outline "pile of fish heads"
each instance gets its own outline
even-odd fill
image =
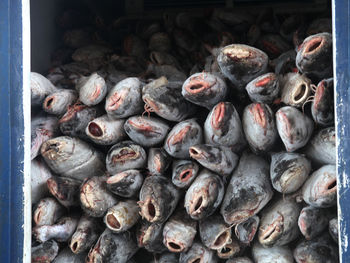
[[[262,10],[258,15],[224,9],[214,9],[201,14],[181,13],[166,13],[155,19],[115,20],[80,10],[68,9],[56,21],[63,32],[62,44],[52,55],[52,67],[44,74],[31,72],[32,130],[32,189],[33,223],[32,262],[119,262],[162,262],[201,263],[210,262],[245,263],[254,262],[305,263],[338,262],[337,191],[333,90],[331,19],[323,15],[295,14],[280,14],[270,9]]]

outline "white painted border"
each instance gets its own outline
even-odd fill
[[[336,132],[336,135],[338,135],[337,92],[336,92],[336,87],[337,87],[337,76],[336,76],[337,63],[336,63],[336,60],[337,60],[336,44],[337,44],[336,35],[337,32],[336,32],[335,2],[336,0],[332,0],[332,41],[333,41],[334,110],[335,109],[335,132]],[[344,243],[345,247],[348,247],[348,242],[349,242],[348,233],[343,233],[340,231],[340,222],[342,218],[341,208],[340,208],[340,193],[339,193],[339,187],[337,188],[337,212],[338,212],[338,244],[339,244],[338,249],[339,249],[339,260],[340,263],[347,263],[342,260],[342,244],[341,244],[342,240],[344,240],[345,244]],[[340,175],[338,174],[338,169],[336,169],[337,179],[339,181],[339,179],[342,176],[344,186],[342,186],[344,190],[346,187],[349,187],[349,182],[347,180],[344,180],[346,178],[346,175]],[[336,136],[336,165],[337,165],[337,168],[338,168],[338,165],[339,165],[339,158],[338,158],[339,150],[339,148],[340,144],[338,136]]]
[[[24,200],[23,209],[24,222],[23,229],[24,236],[23,237],[23,263],[31,263],[31,190],[31,169],[30,146],[31,136],[30,138],[31,122],[31,106],[30,83],[30,56],[31,52],[30,41],[30,0],[22,0],[22,48],[23,55],[22,59],[23,85],[23,100],[24,134],[23,138],[24,144],[24,165],[23,176],[24,180],[23,191]]]

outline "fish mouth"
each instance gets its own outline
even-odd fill
[[[146,220],[152,223],[152,222],[156,222],[159,218],[160,213],[158,204],[153,200],[153,199],[149,198],[144,202],[145,203],[139,202],[141,210],[141,213],[142,217],[146,218]]]
[[[222,248],[227,244],[232,242],[231,237],[231,233],[230,229],[228,229],[218,234],[211,248],[212,249],[218,250]]]
[[[155,168],[158,173],[160,173],[162,169],[162,165],[160,155],[158,154],[154,156],[154,162]]]
[[[219,257],[225,259],[226,259],[230,258],[239,253],[240,249],[239,245],[235,242],[232,242],[225,245],[225,246],[218,250],[217,251]]]
[[[56,101],[55,97],[53,94],[52,96],[48,96],[45,100],[43,104],[45,110],[46,109],[51,109],[55,103]]]
[[[35,213],[34,214],[33,219],[36,225],[40,222],[43,215],[42,214],[42,213],[41,209],[36,209]]]
[[[121,230],[122,226],[120,222],[115,216],[115,215],[112,214],[114,213],[107,213],[106,218],[106,225],[111,229],[115,231]]]
[[[124,178],[128,176],[128,174],[124,172],[120,172],[122,173],[119,173],[115,175],[108,177],[107,181],[105,182],[108,184],[114,184],[119,182],[124,179]]]
[[[255,104],[254,104],[250,111],[253,115],[255,122],[264,129],[264,135],[266,135],[266,128],[267,124],[266,115],[263,106],[259,103]]]
[[[189,132],[192,126],[188,125],[187,126],[183,128],[177,133],[172,135],[171,138],[168,139],[168,145],[170,148],[169,144],[174,145],[179,144],[184,140],[186,136]]]
[[[203,263],[204,261],[203,260],[203,256],[200,256],[196,257],[193,259],[191,259],[187,262],[190,263]]]
[[[281,53],[281,50],[272,42],[266,40],[262,40],[262,43],[265,49],[269,52],[275,55],[277,55]]]
[[[298,86],[293,91],[292,97],[293,103],[300,103],[306,100],[308,96],[309,92],[309,85],[306,83],[302,83]]]
[[[142,123],[142,117],[141,119],[140,117],[139,122],[133,122],[132,120],[128,120],[128,123],[133,127],[138,130],[148,134],[154,134],[161,135],[161,133],[156,131],[154,127],[150,125]]]
[[[182,171],[181,172],[179,176],[180,181],[182,182],[186,182],[192,178],[193,173],[193,169],[190,168]]]
[[[182,243],[178,242],[175,240],[170,240],[168,241],[167,239],[166,244],[166,245],[169,250],[169,251],[177,253],[175,252],[181,252],[185,249],[184,245]]]
[[[270,83],[270,82],[274,80],[275,79],[271,76],[268,76],[260,80],[255,83],[255,87],[261,87],[265,86]]]
[[[72,238],[70,245],[70,247],[73,253],[78,254],[80,251],[81,246],[81,242],[78,241],[80,240],[73,240]]]
[[[228,47],[223,49],[223,54],[233,60],[243,60],[248,58],[252,56],[251,52],[248,50],[243,48],[235,47]]]
[[[321,84],[317,86],[315,94],[314,105],[313,104],[314,109],[317,109],[320,102],[325,92],[325,81],[323,81],[320,83]]]
[[[225,104],[223,101],[216,106],[214,110],[212,119],[211,124],[212,122],[212,126],[214,129],[218,129],[224,124],[223,122],[225,115]]]
[[[88,107],[89,106],[87,106],[83,104],[79,101],[78,101],[73,105],[68,106],[68,110],[67,111],[63,116],[58,122],[59,124],[70,121],[72,119],[75,117],[76,113]]]
[[[206,90],[210,89],[215,83],[212,84],[205,80],[205,73],[201,73],[204,75],[201,75],[191,78],[188,84],[184,87],[186,91],[190,94],[196,94],[201,93]]]
[[[106,108],[107,111],[113,111],[117,110],[120,106],[121,105],[123,104],[125,96],[126,96],[125,92],[116,92],[107,100],[109,101]]]
[[[95,137],[99,137],[103,136],[103,131],[99,125],[95,122],[91,121],[93,122],[90,122],[88,126],[88,130],[91,135]]]
[[[100,85],[96,85],[95,88],[89,97],[91,97],[89,98],[93,101],[99,98],[100,94],[101,96],[102,86]]]
[[[136,151],[129,147],[124,147],[117,152],[119,153],[114,154],[112,158],[112,162],[115,164],[119,162],[124,162],[128,160],[130,160],[137,159],[139,156],[140,155],[139,152]]]
[[[48,189],[52,195],[56,197],[56,198],[60,200],[64,200],[66,198],[63,193],[61,193],[58,189],[59,187],[57,183],[54,179],[50,178],[48,179],[47,180],[47,185]]]
[[[140,236],[139,241],[138,239],[140,246],[144,246],[147,245],[148,242],[151,238],[153,230],[152,226],[149,227],[143,232],[142,233]]]
[[[284,127],[283,128],[284,134],[285,134],[287,138],[291,139],[291,125],[288,117],[287,114],[282,111],[280,111],[275,114],[277,114],[277,118],[282,122]],[[291,143],[293,142],[291,141],[290,141]],[[287,150],[288,152],[288,149]]]
[[[316,52],[321,48],[324,46],[324,42],[325,42],[324,38],[320,37],[315,37],[306,43],[304,47],[304,54],[310,55]]]
[[[328,181],[322,186],[319,196],[322,196],[327,194],[331,194],[337,191],[337,182],[336,178],[332,178],[332,179]]]
[[[273,223],[267,226],[265,230],[262,230],[261,234],[259,238],[260,243],[265,246],[272,246],[279,238],[282,234],[283,230],[283,223],[284,223],[282,214],[273,222]]]
[[[202,194],[198,194],[191,203],[189,209],[189,214],[194,217],[196,217],[200,215],[206,207],[208,203],[207,197],[208,196],[203,193]]]
[[[207,156],[206,152],[201,150],[200,148],[195,146],[191,146],[189,149],[189,153],[191,158],[198,160],[203,159],[207,159],[208,156]]]

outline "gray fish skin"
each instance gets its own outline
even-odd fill
[[[326,79],[319,82],[316,88],[314,98],[312,102],[311,111],[313,119],[318,125],[324,126],[328,126],[334,124],[334,114],[333,91],[333,78],[329,78],[331,79]]]
[[[67,111],[69,106],[73,105],[76,100],[77,100],[78,96],[76,91],[67,89],[61,89],[55,92],[54,92],[47,96],[43,102],[43,103],[42,107],[44,111],[50,114],[61,116]]]
[[[202,220],[199,223],[199,232],[201,240],[204,245],[210,249],[214,250],[218,250],[224,247],[228,244],[232,242],[231,235],[231,230],[230,226],[225,223],[221,215],[215,215]]]
[[[328,18],[317,18],[311,22],[307,30],[307,35],[312,35],[324,32],[332,33],[332,19]]]
[[[163,142],[168,133],[170,128],[168,124],[167,124],[162,120],[158,118],[150,117],[134,116],[127,119],[124,125],[124,129],[128,136],[135,142],[141,145],[146,147],[150,147],[158,145]]]
[[[124,42],[123,44],[124,50],[127,55],[139,58],[144,58],[146,53],[147,53],[147,46],[145,42],[137,36],[135,35],[129,35],[124,38]]]
[[[106,98],[105,109],[107,113],[110,117],[115,119],[126,118],[133,115],[141,113],[143,109],[142,92],[142,88],[143,84],[138,78],[132,77],[120,81],[110,90]]]
[[[274,68],[275,74],[278,75],[284,75],[291,72],[297,67],[295,65],[296,53],[294,49],[292,50],[290,50],[282,54],[277,58],[271,61],[271,63]]]
[[[189,149],[192,145],[201,144],[203,139],[203,134],[201,126],[197,123],[195,119],[190,119],[177,123],[172,129],[169,133],[166,139],[165,138],[164,148],[169,155],[175,158],[185,159],[189,159],[190,156]]]
[[[75,51],[72,55],[72,59],[76,62],[83,62],[88,63],[95,59],[105,59],[108,54],[112,53],[112,49],[106,46],[100,45],[96,45],[92,44],[90,45],[84,46],[77,49]]]
[[[89,107],[83,104],[78,100],[74,105],[70,106],[65,114],[60,118],[59,123],[61,132],[65,135],[75,137],[79,137],[83,139],[89,139],[85,131],[87,126],[89,122],[102,115],[102,110],[96,106],[92,107]]]
[[[180,64],[176,58],[170,54],[165,52],[152,51],[150,54],[149,58],[150,60],[153,64],[162,65],[173,65],[177,67],[178,68],[180,68]]]
[[[163,148],[150,148],[148,154],[147,168],[151,175],[161,175],[167,170],[171,163],[171,158]]]
[[[135,241],[130,232],[119,233],[119,234],[113,232],[107,228],[101,235],[98,240],[94,247],[91,248],[89,253],[86,259],[86,263],[127,263],[137,251],[138,249],[137,245]]]
[[[214,263],[218,262],[218,258],[217,257],[213,251],[207,248],[202,244],[199,242],[195,241],[190,249],[186,252],[182,252],[180,255],[179,263],[188,263],[197,262]]]
[[[188,117],[194,112],[195,106],[189,102],[185,100],[181,94],[181,84],[179,83],[169,82],[166,77],[160,77],[143,87],[142,92],[142,98],[145,103],[145,107],[146,111],[150,112],[154,112],[161,117],[167,120],[177,122],[182,121]]]
[[[334,244],[328,234],[326,234],[309,241],[304,240],[300,242],[294,250],[294,257],[296,262],[299,263],[307,262],[308,263],[339,263],[338,247],[334,245]]]
[[[171,40],[168,34],[164,32],[156,32],[150,37],[148,46],[150,51],[167,52],[171,51]]]
[[[228,259],[233,258],[239,255],[241,251],[241,248],[239,243],[236,239],[232,239],[232,242],[225,245],[223,248],[216,250],[217,256],[221,259]]]
[[[187,100],[193,103],[201,106],[210,109],[219,102],[224,100],[227,92],[227,88],[226,84],[223,79],[213,74],[207,73],[195,73],[188,78],[183,84],[182,89],[182,96]]]
[[[329,220],[329,232],[333,240],[337,243],[339,242],[338,240],[339,236],[338,229],[338,218],[336,217]]]
[[[83,255],[87,255],[84,252],[86,251],[95,243],[99,236],[102,230],[99,224],[99,220],[97,218],[89,217],[88,215],[84,214],[83,214],[81,218],[80,218],[76,229],[69,243],[70,250],[75,254]]]
[[[306,181],[302,188],[302,193],[304,201],[308,204],[315,207],[322,208],[332,207],[332,206],[336,205],[337,199],[337,188],[336,165],[324,165],[313,173]]]
[[[239,44],[233,44],[222,48],[217,59],[221,71],[239,90],[243,90],[246,84],[255,78],[261,75],[267,71],[268,63],[268,56],[262,51],[253,47],[247,45]]]
[[[270,248],[266,248],[262,246],[259,242],[255,242],[253,246],[252,251],[253,258],[255,263],[294,263],[294,260],[292,251],[286,246],[275,246]]]
[[[63,206],[57,201],[54,198],[48,197],[47,198],[41,199],[38,203],[33,213],[33,222],[34,220],[36,226],[49,225],[53,225],[59,218],[63,216],[66,211],[65,210]]]
[[[52,177],[52,173],[45,163],[41,158],[38,158],[31,161],[31,197],[32,204],[34,204],[38,202],[43,198],[48,195],[49,192],[46,185],[47,179],[51,178]]]
[[[259,217],[255,215],[249,218],[245,221],[235,226],[235,234],[239,241],[245,244],[250,244],[253,240],[258,230],[260,219]]]
[[[75,254],[67,247],[60,252],[53,262],[54,263],[85,263],[85,259],[87,255],[87,253],[82,253],[78,255]]]
[[[85,213],[93,217],[102,217],[108,209],[114,205],[118,202],[117,198],[111,193],[107,190],[106,183],[107,178],[103,176],[95,176],[89,179],[88,179],[81,185],[80,192],[80,200],[81,206]]]
[[[266,73],[254,79],[248,83],[245,87],[248,93],[250,99],[254,102],[270,104],[278,97],[280,91],[280,87],[279,80],[276,74],[274,73]]]
[[[238,164],[239,157],[228,147],[222,146],[218,146],[207,144],[199,144],[190,147],[189,149],[190,157],[194,159],[200,163],[204,167],[218,174],[226,176],[230,174]]]
[[[163,224],[151,223],[143,219],[138,227],[136,234],[137,242],[139,247],[143,247],[148,251],[154,253],[161,253],[168,249],[163,245]]]
[[[252,263],[254,262],[250,259],[246,257],[239,257],[231,259],[230,259],[225,262],[227,263]]]
[[[332,73],[332,36],[330,33],[324,32],[307,37],[303,42],[298,48],[296,59],[296,64],[300,72],[308,74],[313,75],[319,78],[324,78],[331,77]]]
[[[185,188],[185,189],[189,187],[197,176],[199,172],[199,165],[195,162],[188,160],[174,160],[172,164],[172,183],[179,188]]]
[[[78,29],[73,29],[65,31],[64,35],[63,36],[63,41],[66,47],[67,46],[75,49],[89,44],[92,41],[91,36],[92,31],[91,33],[89,29],[89,28],[82,28]]]
[[[188,250],[192,245],[197,232],[196,227],[197,229],[197,222],[190,218],[184,209],[180,209],[174,213],[165,224],[163,230],[163,244],[167,247],[169,251],[176,253],[184,252]]]
[[[141,209],[141,213],[142,218],[152,223],[162,223],[166,221],[171,215],[174,211],[177,205],[180,198],[180,193],[178,189],[174,186],[168,178],[161,176],[150,176],[145,179],[140,191],[139,196],[139,205]]]
[[[209,144],[220,145],[231,147],[236,151],[238,151],[246,144],[245,137],[243,132],[241,120],[235,108],[232,103],[228,102],[221,102],[214,106],[208,115],[204,124],[204,133],[205,143]]]
[[[224,184],[221,177],[208,170],[202,170],[196,178],[188,189],[185,195],[185,202],[184,204],[187,212],[192,219],[199,220],[203,219],[213,214],[218,207],[220,205],[224,195]]]
[[[287,43],[279,34],[262,34],[260,38],[258,40],[256,44],[260,49],[268,54],[270,58],[274,58],[289,50],[291,46],[288,41]]]
[[[179,263],[179,258],[178,254],[173,253],[169,252],[165,252],[161,254],[159,258],[151,262],[153,263]]]
[[[143,181],[143,176],[141,172],[137,170],[131,169],[116,174],[107,178],[107,189],[111,192],[119,196],[129,198],[127,197],[132,197],[138,194],[140,188],[141,188]]]
[[[284,194],[288,194],[296,191],[302,186],[309,175],[311,170],[311,163],[304,155],[297,153],[280,152],[274,154],[271,156],[270,175],[273,188],[279,192]]]
[[[316,133],[307,146],[306,151],[306,155],[313,161],[318,164],[336,164],[336,135],[334,126],[322,129]]]
[[[288,197],[286,197],[272,203],[262,211],[262,215],[259,230],[258,237],[259,241],[264,247],[281,246],[285,245],[296,239],[299,234],[298,222],[298,218],[300,213],[301,207],[295,201]]]
[[[50,240],[31,248],[31,262],[34,263],[42,263],[51,262],[54,260],[58,253],[59,249],[57,242],[53,240]]]
[[[251,149],[256,153],[260,153],[269,151],[275,143],[278,137],[278,135],[274,118],[273,112],[267,104],[259,103],[254,103],[247,106],[244,110],[242,120],[243,128],[246,138]]]
[[[181,84],[185,81],[187,77],[185,73],[184,73],[174,65],[165,65],[167,64],[161,65],[150,63],[149,63],[146,71],[144,74],[147,76],[149,76],[157,78],[165,78],[169,81],[172,82],[181,83]],[[180,88],[180,92],[176,92],[177,94],[182,92],[181,91],[181,87],[178,88]]]
[[[30,75],[31,98],[31,105],[34,106],[41,106],[45,98],[46,97],[52,93],[56,91],[56,87],[51,83],[52,82],[40,74],[39,73],[31,72]]]
[[[48,140],[58,135],[59,131],[58,126],[58,120],[56,117],[50,116],[40,116],[32,118],[31,123],[31,160],[32,160],[37,157],[40,153],[40,149],[43,143]]]
[[[81,181],[67,177],[57,176],[53,176],[47,180],[47,187],[52,195],[64,206],[67,207],[78,206],[79,204],[79,187],[81,183]]]
[[[135,225],[140,217],[139,211],[139,207],[136,201],[132,200],[119,201],[116,205],[109,208],[104,218],[104,222],[108,228],[112,230],[113,232],[118,233],[124,232],[128,230]]]
[[[120,172],[131,169],[137,169],[144,168],[146,164],[147,158],[146,152],[141,146],[137,144],[132,141],[122,141],[112,146],[108,152],[106,159],[106,163],[107,171],[111,174],[119,173]]]
[[[272,197],[273,193],[268,174],[269,170],[269,165],[264,159],[252,154],[243,154],[239,162],[238,166],[233,173],[225,194],[220,211],[226,223],[236,225],[246,220],[250,217],[256,214],[269,202]]]
[[[101,145],[112,145],[117,143],[123,140],[127,136],[124,130],[124,126],[125,120],[121,119],[115,119],[117,120],[112,119],[107,115],[103,115],[89,122],[87,126],[85,131],[87,136],[95,143]]]
[[[107,93],[107,86],[105,81],[104,78],[97,73],[94,73],[88,77],[84,77],[84,76],[80,78],[75,87],[75,88],[79,93],[79,100],[86,105],[89,106],[97,105],[99,103],[104,99]]]
[[[325,209],[317,208],[310,206],[305,206],[301,211],[298,220],[298,225],[301,233],[302,233],[306,240],[310,240],[314,238],[320,234],[325,230],[328,225],[329,219],[328,211]]]
[[[297,109],[290,106],[286,106],[279,109],[276,113],[276,124],[279,135],[283,142],[287,151],[292,152],[306,145],[310,138],[312,134],[314,126],[312,120]]]
[[[104,174],[105,170],[104,155],[96,150],[89,144],[77,138],[65,136],[61,136],[49,140],[44,143],[41,148],[41,154],[45,161],[52,171],[62,176],[68,177],[79,180],[83,180],[90,177]]]
[[[304,75],[297,73],[289,73],[281,78],[281,101],[287,105],[296,107],[301,108],[309,97],[311,93],[311,80]]]
[[[45,242],[51,239],[54,239],[59,242],[64,242],[68,241],[73,234],[77,226],[78,222],[78,218],[74,217],[66,216],[68,217],[63,217],[59,220],[58,220],[56,224],[50,225],[37,226],[33,228],[33,234],[37,241],[41,243]]]

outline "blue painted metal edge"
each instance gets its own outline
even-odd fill
[[[30,196],[24,198],[24,191],[28,195],[28,188],[30,193],[29,164],[25,157],[25,150],[28,139],[27,132],[29,127],[24,125],[25,122],[29,123],[30,113],[30,106],[24,115],[23,101],[27,101],[31,98],[24,98],[24,88],[23,76],[27,76],[25,81],[27,86],[29,86],[29,68],[27,65],[25,75],[22,67],[28,63],[23,63],[23,37],[22,33],[23,29],[22,18],[22,0],[0,0],[0,77],[1,83],[0,88],[1,92],[0,101],[0,130],[1,134],[0,139],[0,262],[4,263],[11,262],[23,262],[28,262],[28,254],[30,257],[30,251],[24,251],[30,241],[28,243],[28,233],[23,230],[28,228],[28,218],[25,224],[25,217],[28,217],[28,202],[30,205]],[[23,244],[25,239],[27,244]]]
[[[350,171],[350,85],[349,81],[350,77],[350,67],[349,63],[350,57],[350,32],[350,5],[348,0],[333,0],[332,16],[333,18],[333,42],[335,46],[333,50],[333,54],[335,82],[335,96],[336,114],[337,154],[338,194],[338,212],[339,234],[340,254],[341,262],[344,263],[350,262],[349,236],[350,232]]]

